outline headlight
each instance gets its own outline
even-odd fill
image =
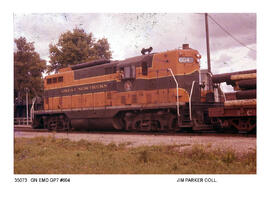
[[[180,57],[179,60],[180,63],[193,63],[194,61],[195,60],[191,57]]]

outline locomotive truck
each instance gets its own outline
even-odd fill
[[[200,62],[201,56],[198,51],[190,48],[188,44],[183,44],[182,48],[158,53],[142,52],[142,55],[118,61],[107,60],[103,59],[75,65],[60,69],[58,73],[46,76],[44,82],[44,109],[34,111],[32,128],[43,128],[51,130],[69,130],[73,129],[88,130],[111,129],[133,131],[177,131],[182,129],[205,130],[229,126],[235,126],[220,115],[212,113],[221,113],[225,106],[225,96],[218,84],[214,83],[212,79],[213,75],[206,70],[200,70]],[[245,131],[249,131],[255,127],[248,127]]]

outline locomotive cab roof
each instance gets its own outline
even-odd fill
[[[122,61],[121,60],[117,66],[119,67],[119,68],[130,65],[140,66],[142,62],[147,62],[147,63],[151,62],[153,57],[154,53],[150,54],[144,55],[128,58]]]

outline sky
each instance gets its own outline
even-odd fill
[[[25,37],[30,42],[34,42],[36,50],[40,55],[42,59],[49,61],[49,43],[55,44],[61,34],[76,27],[84,29],[88,33],[92,32],[96,39],[107,38],[112,51],[112,59],[119,60],[139,55],[142,48],[153,47],[153,52],[159,52],[179,48],[185,43],[189,44],[191,48],[198,50],[202,56],[201,63],[201,69],[207,69],[206,46],[205,23],[205,17],[203,13],[14,13],[14,38]],[[215,74],[252,69],[256,69],[256,13],[209,13],[209,29],[211,62],[212,72]],[[228,34],[218,26],[217,23],[228,32]],[[213,19],[217,22],[216,24]]]

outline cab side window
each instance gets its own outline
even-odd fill
[[[135,79],[136,77],[136,69],[134,65],[130,66],[125,66],[124,69],[124,78],[127,79]]]
[[[141,64],[142,68],[142,75],[146,75],[144,76],[148,75],[148,67],[147,62],[142,62],[142,66]]]
[[[126,66],[125,68],[124,66],[124,78],[126,79],[130,78],[130,66]]]

